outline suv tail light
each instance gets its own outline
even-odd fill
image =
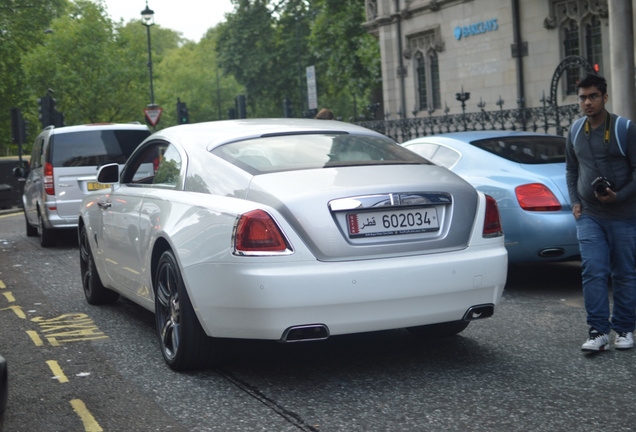
[[[253,210],[240,216],[236,224],[234,235],[234,253],[240,255],[247,255],[291,253],[291,248],[278,225],[268,213],[262,210]]]
[[[53,168],[52,163],[46,162],[43,168],[43,174],[44,190],[47,195],[55,195]]]
[[[516,197],[522,209],[528,211],[560,211],[562,207],[560,203],[556,197],[547,186],[539,183],[533,183],[519,186],[515,189]]]
[[[486,194],[486,210],[483,229],[482,235],[486,238],[502,236],[503,235],[503,231],[501,226],[500,217],[496,200],[492,197]]]

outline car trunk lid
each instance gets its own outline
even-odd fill
[[[477,192],[463,180],[443,167],[431,165],[375,165],[289,171],[254,176],[247,194],[247,199],[271,206],[283,216],[319,260],[346,260],[434,253],[462,249],[467,246],[474,223],[478,199]]]

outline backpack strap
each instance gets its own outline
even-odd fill
[[[570,134],[574,134],[572,139],[572,143],[573,147],[574,147],[579,134],[583,128],[585,121],[587,117],[582,117],[578,119],[572,124],[572,125],[570,129]]]
[[[614,132],[618,145],[620,151],[623,156],[626,156],[627,142],[627,136],[629,127],[631,123],[630,120],[620,116],[617,116],[614,127]]]

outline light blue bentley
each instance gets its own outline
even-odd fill
[[[498,204],[508,252],[509,263],[577,260],[579,256],[575,220],[572,214],[565,177],[565,138],[560,136],[516,131],[474,131],[441,134],[422,137],[405,142],[403,146],[440,165],[449,168],[469,182],[478,190],[495,198]]]

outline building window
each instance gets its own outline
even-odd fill
[[[437,53],[433,51],[429,56],[430,62],[431,83],[432,99],[434,109],[441,109],[441,95],[440,84],[439,63]]]
[[[426,110],[428,106],[427,81],[426,78],[426,63],[424,59],[424,55],[420,52],[416,56],[417,62],[417,78],[419,102],[419,110]]]
[[[418,101],[417,105],[419,110],[441,109],[441,97],[439,75],[439,63],[436,51],[431,51],[426,57],[422,52],[418,52],[416,56],[416,69],[417,85]]]
[[[550,30],[558,27],[563,49],[562,54],[564,58],[571,55],[582,56],[592,65],[597,73],[602,73],[602,63],[603,53],[602,44],[601,19],[608,19],[608,13],[607,0],[598,0],[594,1],[584,0],[551,0],[551,14],[544,22],[544,26]],[[565,71],[564,90],[566,95],[576,94],[576,82],[586,72],[578,66],[572,66]]]
[[[436,28],[419,33],[408,37],[409,41],[405,57],[410,59],[413,54],[413,61],[412,66],[415,70],[415,83],[416,89],[415,94],[417,98],[415,102],[415,107],[416,111],[441,109],[441,93],[438,52],[444,51],[444,45],[441,39],[441,32],[438,26]]]
[[[579,27],[575,21],[570,21],[568,26],[564,28],[564,52],[565,56],[580,55],[579,44]],[[576,84],[580,74],[579,66],[569,66],[566,71],[566,94],[576,94]]]
[[[586,37],[587,59],[593,66],[596,72],[602,74],[602,54],[601,31],[601,25],[599,17],[594,16],[590,22],[586,25]]]

